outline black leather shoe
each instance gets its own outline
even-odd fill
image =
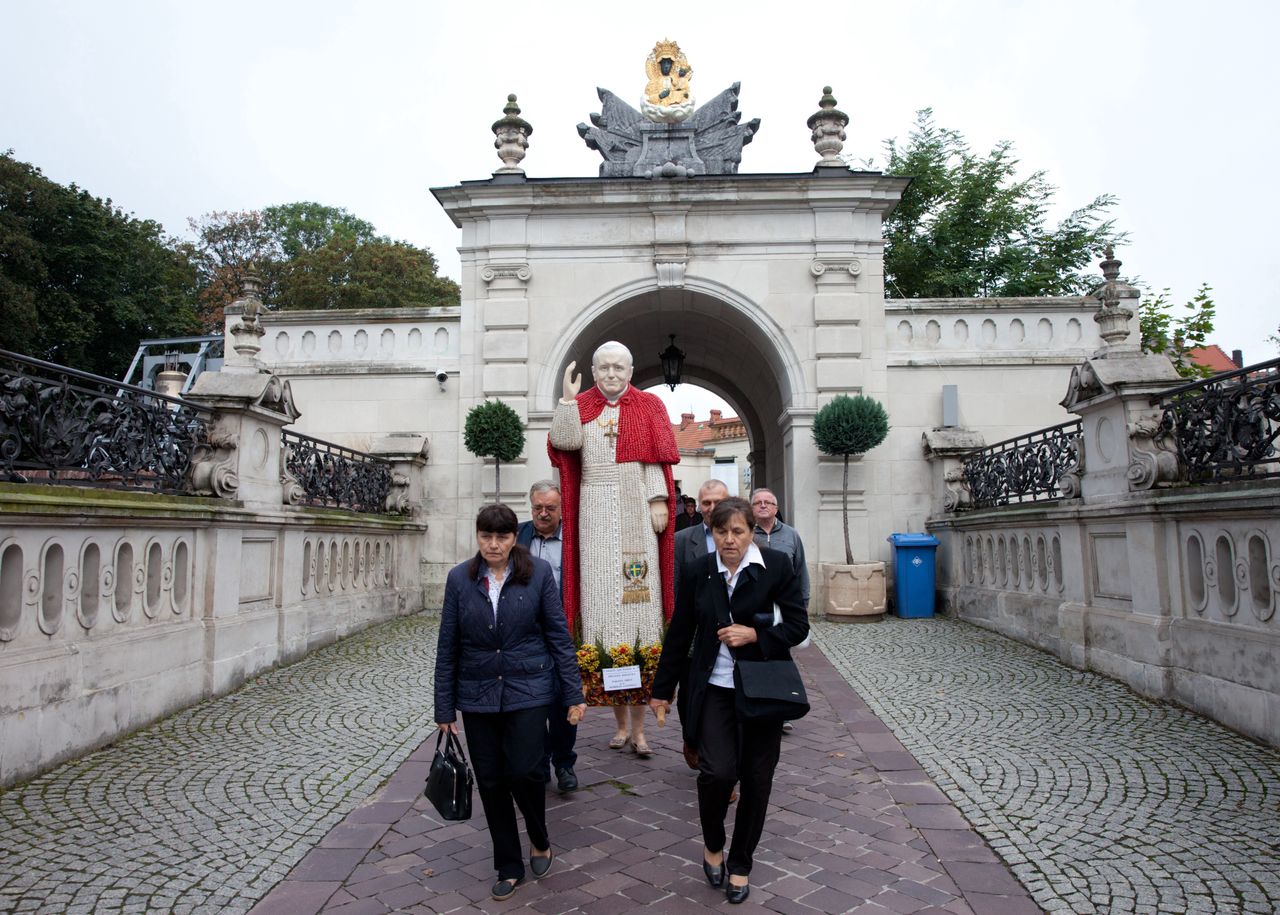
[[[708,863],[704,857],[703,866],[704,874],[711,887],[716,888],[721,888],[725,880],[725,872],[723,859],[721,865],[715,866]]]
[[[559,791],[565,793],[576,791],[579,787],[579,783],[572,767],[564,767],[556,770],[557,783]]]
[[[551,868],[554,858],[553,852],[545,856],[530,856],[529,861],[530,868],[535,878],[540,878],[546,874]]]
[[[513,895],[516,889],[524,880],[517,878],[506,878],[501,879],[494,883],[491,889],[491,897],[495,900],[503,900],[508,898]]]
[[[726,893],[727,901],[731,904],[740,904],[748,898],[750,888],[749,884],[738,887],[726,882]]]

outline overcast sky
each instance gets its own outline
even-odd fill
[[[428,189],[486,177],[498,166],[490,126],[513,91],[534,131],[524,167],[531,177],[595,176],[600,156],[584,146],[574,127],[599,108],[596,85],[636,102],[644,87],[644,58],[660,37],[676,39],[692,64],[694,98],[704,101],[739,80],[744,119],[761,118],[761,130],[744,153],[742,172],[807,172],[816,160],[805,123],[827,83],[851,119],[845,153],[883,165],[883,139],[906,136],[918,108],[933,107],[938,124],[961,130],[980,151],[1008,138],[1029,170],[1042,168],[1059,188],[1060,215],[1107,192],[1120,198],[1114,217],[1131,239],[1118,253],[1126,271],[1184,301],[1207,281],[1220,309],[1213,341],[1256,362],[1277,354],[1265,340],[1280,324],[1280,257],[1273,227],[1280,207],[1280,173],[1271,161],[1280,147],[1278,5],[1270,2],[912,2],[619,4],[615,3],[239,2],[77,2],[0,0],[0,144],[59,182],[73,182],[181,235],[189,216],[306,200],[347,208],[389,235],[431,248],[446,274],[458,278],[457,232]]]

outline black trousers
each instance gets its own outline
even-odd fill
[[[545,785],[541,768],[544,738],[548,717],[548,706],[497,713],[463,713],[466,737],[477,784],[494,850],[493,860],[499,879],[521,879],[524,875],[524,861],[513,804],[519,807],[530,843],[540,851],[549,847],[545,811]]]
[[[569,724],[567,718],[568,705],[564,701],[557,676],[557,700],[549,708],[549,715],[545,738],[544,754],[540,770],[545,780],[549,780],[552,768],[556,769],[571,768],[576,764],[577,756],[575,749],[577,730],[577,725]]]
[[[739,723],[735,711],[734,690],[708,685],[702,713],[698,742],[699,772],[697,779],[699,811],[705,847],[712,852],[723,850],[726,841],[725,820],[735,782],[739,784],[740,791],[732,838],[726,863],[728,875],[750,875],[753,854],[762,835],[775,770],[779,760],[782,731],[781,720],[762,723]]]
[[[571,768],[576,764],[577,756],[575,749],[577,730],[577,726],[569,724],[567,718],[567,709],[554,704],[550,709],[546,733],[543,761],[540,768],[545,780],[550,778],[551,767],[555,769]]]

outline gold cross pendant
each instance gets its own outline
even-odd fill
[[[611,443],[616,445],[616,440],[618,436],[616,420],[610,418],[608,419],[602,418],[598,420],[598,425],[605,430],[603,434]]]

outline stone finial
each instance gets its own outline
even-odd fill
[[[815,149],[821,157],[816,165],[822,167],[834,167],[847,168],[846,164],[839,158],[846,136],[844,129],[849,124],[849,116],[836,108],[837,101],[832,94],[832,87],[825,86],[819,104],[819,110],[808,118],[807,123],[812,132],[812,139]]]
[[[496,137],[494,145],[504,165],[492,174],[525,174],[519,164],[525,157],[528,144],[528,138],[532,132],[532,126],[520,117],[521,110],[517,103],[517,97],[514,93],[508,95],[507,103],[503,110],[504,117],[494,122],[491,128]]]
[[[1092,295],[1100,301],[1100,307],[1094,318],[1100,329],[1100,334],[1108,350],[1124,346],[1129,336],[1129,323],[1136,312],[1125,304],[1128,300],[1136,302],[1140,295],[1139,290],[1118,278],[1122,262],[1115,258],[1113,245],[1108,244],[1104,249],[1104,258],[1100,264],[1105,282],[1094,289]],[[1127,349],[1133,349],[1134,345],[1127,345]]]
[[[225,309],[227,316],[235,316],[239,319],[228,322],[227,332],[233,340],[232,353],[227,354],[225,366],[232,370],[259,371],[258,357],[261,347],[260,339],[266,332],[257,319],[264,308],[260,295],[261,278],[249,272],[241,277],[240,296]]]

